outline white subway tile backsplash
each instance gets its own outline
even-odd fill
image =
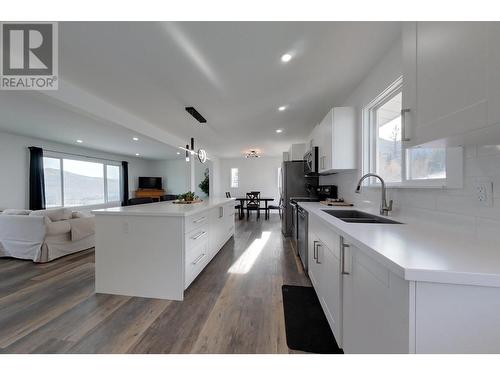
[[[500,155],[495,156],[487,156],[467,159],[466,158],[464,162],[465,166],[465,176],[481,177],[490,176],[500,176]]]
[[[480,218],[478,218],[476,223],[477,229],[477,237],[481,242],[494,245],[499,248],[500,232],[500,220],[495,220]]]
[[[464,157],[467,158],[473,158],[477,157],[477,146],[473,145],[468,145],[470,146],[466,146],[464,152]]]
[[[394,214],[402,215],[411,219],[448,225],[452,229],[459,232],[477,236],[478,239],[497,243],[500,236],[500,146],[465,146],[464,175],[464,187],[460,189],[400,189],[392,188],[388,190],[388,199],[394,199]],[[354,193],[358,177],[358,172],[349,172],[335,175],[320,177],[320,184],[336,184],[339,189],[339,195],[348,201],[352,201],[359,209],[377,211],[380,204],[380,189],[374,188],[364,188],[361,194]],[[476,181],[487,179],[493,181],[493,207],[483,207],[476,201],[475,190]]]
[[[480,146],[476,146],[477,148],[477,157],[500,155],[500,145],[484,145]]]

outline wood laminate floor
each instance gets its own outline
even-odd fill
[[[237,220],[235,237],[231,238],[185,293],[185,300],[181,302],[94,293],[94,250],[77,253],[45,264],[11,259],[0,259],[0,353],[291,353],[286,344],[281,288],[282,284],[311,285],[291,247],[290,242],[281,235],[281,225],[278,215],[271,215],[270,220],[256,220],[255,215],[249,220]]]

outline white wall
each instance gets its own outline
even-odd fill
[[[395,213],[448,225],[460,232],[476,236],[478,240],[497,243],[500,230],[500,146],[473,146],[465,148],[464,173],[464,189],[389,189],[388,198],[394,200]],[[359,167],[358,171],[341,173],[335,175],[320,177],[320,183],[339,185],[339,195],[362,209],[377,211],[380,204],[380,188],[364,188],[361,194],[354,194],[356,185],[361,173],[361,112],[364,107],[402,74],[401,41],[398,41],[379,63],[352,93],[343,105],[356,107],[358,114],[358,153]],[[478,205],[473,194],[473,188],[475,181],[484,179],[494,181],[494,207],[482,207]]]
[[[21,136],[0,132],[0,209],[9,208],[28,208],[28,197],[29,155],[28,146],[35,146],[56,151],[79,154],[92,157],[109,159],[129,162],[129,185],[130,197],[133,197],[133,191],[137,189],[138,176],[149,176],[151,173],[152,161],[120,155],[105,153],[80,147],[45,141],[39,139]]]
[[[163,181],[163,187],[166,191],[167,194],[176,194],[176,195],[184,193],[190,189],[190,183],[191,179],[190,170],[190,164],[186,163],[185,158],[180,159],[160,161],[153,162],[153,172],[154,176],[162,177]]]
[[[239,158],[227,158],[218,160],[219,177],[220,190],[217,191],[217,196],[223,196],[228,190],[232,197],[244,197],[248,191],[261,191],[261,197],[271,197],[275,199],[276,204],[279,200],[278,177],[278,169],[281,165],[282,159],[279,157],[265,157],[250,159],[241,157]],[[230,168],[238,168],[239,172],[239,188],[230,188]]]

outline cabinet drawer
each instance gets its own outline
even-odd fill
[[[185,244],[186,252],[195,247],[197,247],[202,243],[208,242],[209,233],[209,229],[208,223],[192,230],[185,235]]]
[[[313,215],[309,215],[309,223],[308,223],[310,231],[314,232],[317,237],[317,240],[321,241],[325,246],[327,251],[331,251],[336,258],[340,258],[340,236],[330,227],[325,224],[319,219]],[[312,251],[311,249],[308,251]]]
[[[209,220],[209,211],[207,211],[196,215],[190,216],[185,218],[185,233],[191,232],[193,230],[200,227],[201,226],[207,224]]]
[[[201,272],[208,263],[210,259],[210,255],[208,251],[208,241],[206,241],[193,248],[186,251],[185,270],[185,288],[187,288],[192,282]]]

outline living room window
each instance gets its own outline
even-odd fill
[[[462,169],[463,158],[461,148],[429,147],[419,147],[407,148],[401,138],[402,129],[401,116],[403,93],[403,81],[402,76],[370,103],[363,111],[363,173],[375,173],[381,176],[386,182],[388,186],[405,187],[439,187],[448,186],[448,176],[451,172],[455,184],[462,177],[457,175]],[[378,180],[373,180],[368,183],[376,186]]]
[[[45,196],[47,208],[56,207],[65,207],[88,206],[109,203],[119,203],[121,198],[120,177],[121,168],[117,165],[111,163],[97,160],[93,161],[54,156],[50,155],[43,158],[45,179]]]

